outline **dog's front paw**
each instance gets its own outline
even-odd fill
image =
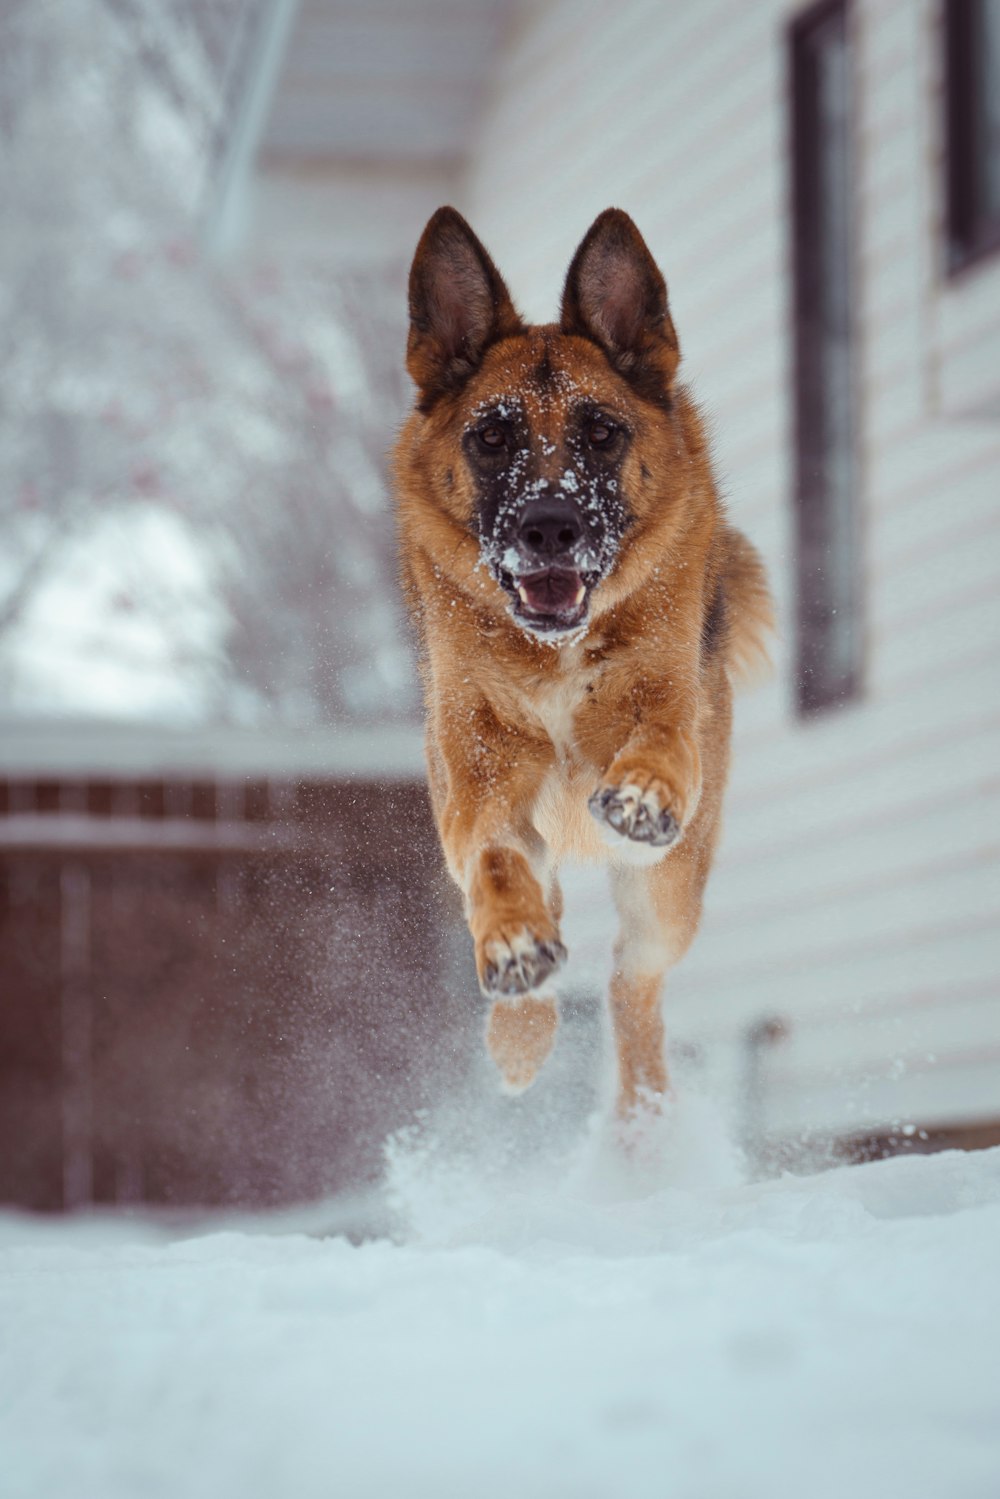
[[[588,808],[600,826],[606,841],[623,852],[626,846],[633,861],[653,862],[662,857],[681,835],[681,824],[671,805],[667,788],[655,777],[648,777],[600,787],[589,799]]]
[[[537,935],[526,926],[495,933],[482,942],[477,958],[481,986],[487,997],[524,995],[535,990],[563,964],[567,955],[565,947],[556,937],[544,938]]]

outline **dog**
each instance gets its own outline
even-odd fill
[[[660,998],[663,979],[694,938],[717,839],[730,751],[732,686],[765,654],[773,610],[762,562],[748,540],[727,522],[712,471],[705,428],[693,400],[676,378],[680,354],[664,279],[634,223],[621,209],[607,209],[594,221],[569,266],[557,325],[525,325],[490,255],[458,212],[446,206],[432,216],[419,242],[410,273],[407,366],[418,396],[394,452],[403,591],[419,640],[427,713],[427,759],[432,806],[448,868],[464,897],[480,986],[492,1003],[486,1041],[509,1089],[530,1084],[554,1044],[558,1010],[549,982],[565,960],[557,870],[563,858],[605,861],[620,922],[609,998],[618,1064],[618,1115],[660,1106],[668,1088]]]

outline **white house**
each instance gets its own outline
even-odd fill
[[[593,214],[612,200],[633,213],[666,269],[689,379],[714,420],[718,468],[735,518],[766,554],[783,629],[771,686],[741,704],[726,837],[700,938],[671,983],[666,1012],[674,1035],[724,1050],[768,1015],[790,1021],[788,1038],[771,1056],[767,1125],[782,1132],[833,1124],[843,1132],[1000,1119],[1000,849],[995,827],[1000,757],[1000,9],[993,1],[864,0],[808,6],[777,3],[625,4],[614,9],[565,1],[527,8],[502,66],[462,200],[532,313],[551,310],[567,255]],[[820,525],[828,618],[813,619],[815,525]],[[823,471],[823,403],[829,440],[843,450]],[[801,676],[830,675],[831,692]]]
[[[387,7],[302,0],[262,131],[247,230],[249,241],[301,253],[406,260],[428,210],[451,198],[487,242],[528,316],[551,318],[569,256],[595,213],[612,202],[632,213],[666,271],[688,379],[713,422],[717,465],[733,516],[766,554],[782,620],[771,683],[740,703],[727,830],[699,940],[671,981],[665,1007],[672,1036],[691,1045],[736,1088],[746,1085],[748,1037],[772,1039],[756,1062],[764,1082],[762,1128],[781,1136],[815,1129],[887,1133],[903,1122],[934,1129],[1000,1122],[1000,591],[1000,9],[995,0],[753,0],[536,1],[519,6],[439,0]],[[605,951],[604,896],[584,877],[576,891],[598,967]]]

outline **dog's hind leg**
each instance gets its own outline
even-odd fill
[[[559,1022],[558,1006],[554,993],[546,992],[494,1001],[488,1017],[486,1035],[487,1047],[500,1073],[504,1090],[512,1094],[520,1093],[530,1086],[553,1049]],[[553,874],[549,882],[547,905],[553,920],[558,923],[562,915],[563,905],[561,891]]]
[[[504,1091],[513,1094],[521,1093],[532,1084],[554,1046],[558,1024],[558,1008],[554,994],[527,994],[511,1000],[504,999],[496,1000],[491,1007],[486,1032],[487,1047],[500,1073]]]
[[[686,951],[698,926],[705,872],[699,859],[686,856],[683,845],[655,866],[611,865],[612,889],[620,921],[610,993],[610,1008],[618,1062],[617,1114],[625,1118],[641,1107],[656,1108],[668,1090],[664,1028],[661,1005],[664,976]]]

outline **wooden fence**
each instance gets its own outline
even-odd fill
[[[19,777],[0,782],[0,1200],[43,1210],[96,1204],[265,1205],[300,1200],[370,1180],[387,1133],[404,1122],[467,1053],[470,973],[456,976],[456,912],[445,882],[422,781],[413,777],[363,782],[323,779]]]

